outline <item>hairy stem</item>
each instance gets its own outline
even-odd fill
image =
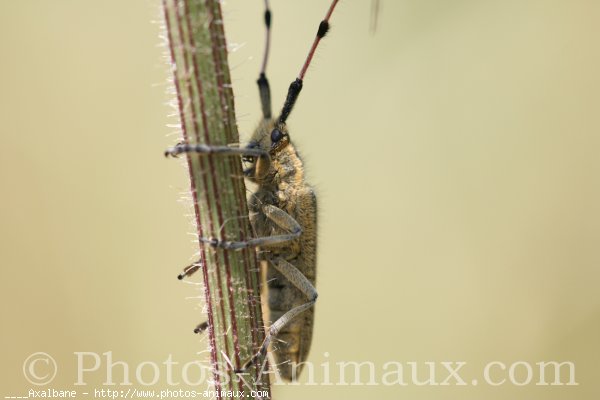
[[[219,0],[163,0],[166,25],[169,41],[184,141],[191,144],[222,145],[239,142],[227,57],[227,49]],[[269,390],[268,374],[261,374],[261,364],[251,368],[241,381],[232,370],[242,366],[256,351],[264,338],[259,286],[259,272],[256,252],[252,249],[233,251],[215,249],[200,242],[200,251],[208,317],[208,330],[215,387],[217,391],[232,390]],[[187,157],[199,237],[236,241],[245,240],[252,236],[240,157],[217,155],[201,155],[189,153]]]

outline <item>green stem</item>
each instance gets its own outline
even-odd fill
[[[212,145],[225,145],[239,142],[227,56],[227,50],[220,4],[218,0],[163,0],[164,11],[171,53],[182,128],[185,142]],[[260,374],[260,365],[251,368],[242,383],[231,368],[238,368],[253,355],[264,339],[264,328],[260,301],[258,261],[254,250],[231,251],[217,250],[200,243],[200,251],[208,316],[210,346],[215,387],[217,391],[238,390],[269,390],[268,374]],[[238,241],[252,237],[240,157],[216,155],[200,155],[188,153],[187,157],[199,236]]]

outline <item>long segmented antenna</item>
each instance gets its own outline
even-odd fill
[[[265,0],[265,10],[264,17],[266,30],[265,45],[263,60],[261,68],[261,75],[265,73],[269,55],[270,51],[271,25],[272,17],[270,9],[268,0]]]
[[[266,77],[266,68],[270,51],[271,33],[271,21],[272,17],[268,0],[265,0],[265,9],[264,18],[266,29],[265,49],[261,69],[257,83],[259,87],[259,91],[263,115],[263,119],[269,119],[272,117],[271,98],[269,83]]]
[[[377,28],[380,10],[380,1],[378,0],[372,0],[371,2],[371,6],[370,27],[370,33],[374,35],[377,29]]]
[[[315,53],[320,40],[324,37],[330,28],[329,21],[335,7],[339,0],[333,0],[324,19],[323,19],[319,25],[317,33],[306,60],[298,76],[290,85],[286,99],[280,116],[277,123],[283,124],[285,123],[294,106],[303,85],[303,79]]]

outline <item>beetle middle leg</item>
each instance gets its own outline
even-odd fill
[[[284,246],[296,239],[302,234],[302,229],[298,222],[290,215],[276,206],[270,205],[266,205],[262,207],[262,213],[271,221],[276,225],[291,233],[285,234],[254,238],[244,241],[223,241],[213,238],[199,238],[200,241],[211,245],[211,246],[230,250],[236,250],[245,248],[262,246],[273,247]],[[281,266],[287,270],[294,270],[288,273],[279,271],[306,295],[310,300],[313,295],[316,300],[316,290],[304,275],[294,266],[288,262],[282,259],[278,259],[280,263],[270,262],[279,270],[278,264],[287,265],[290,267]],[[303,306],[296,307],[285,314],[271,326],[271,330],[281,320],[283,324],[277,330],[275,334],[270,334],[262,345],[258,355],[266,350],[270,341],[270,336],[276,336],[280,329],[298,314],[311,306],[314,302],[300,310],[295,310]],[[194,263],[185,268],[183,273],[178,276],[178,279],[182,279],[187,276],[191,275],[203,266],[199,263]],[[203,331],[203,329],[195,332],[196,333]]]
[[[262,207],[262,211],[267,218],[283,229],[290,233],[268,236],[254,238],[243,241],[227,241],[214,238],[200,238],[201,242],[208,244],[214,247],[232,250],[237,250],[246,248],[263,246],[270,247],[284,245],[298,238],[302,233],[302,229],[298,222],[290,215],[276,206],[270,205],[266,205]]]

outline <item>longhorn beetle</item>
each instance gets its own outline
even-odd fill
[[[270,88],[266,73],[270,45],[271,17],[268,0],[265,0],[266,45],[261,70],[257,81],[263,115],[246,148],[181,143],[166,150],[165,155],[175,156],[188,152],[225,155],[240,155],[245,165],[244,174],[246,178],[257,185],[257,189],[249,198],[250,220],[256,237],[245,241],[234,242],[200,237],[201,242],[220,248],[233,250],[251,247],[258,248],[262,265],[267,264],[266,280],[261,287],[268,286],[268,306],[272,323],[260,348],[237,372],[243,372],[265,354],[275,336],[283,343],[273,351],[282,378],[291,381],[300,370],[298,364],[306,360],[311,344],[315,304],[317,297],[315,286],[316,273],[317,217],[316,197],[313,188],[305,181],[303,163],[291,140],[286,123],[303,86],[303,80],[320,41],[329,30],[329,20],[339,0],[332,1],[324,19],[320,22],[316,36],[298,76],[290,85],[281,112],[277,118],[272,117]],[[185,268],[179,279],[189,276],[201,267],[198,262]],[[201,323],[195,330],[196,334],[207,328],[207,323]]]

